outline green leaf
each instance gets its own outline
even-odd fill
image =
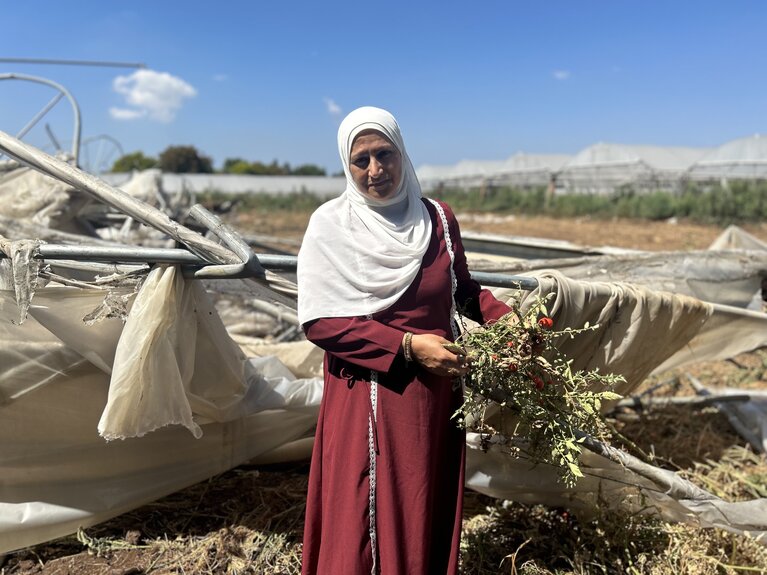
[[[568,463],[568,467],[570,471],[575,477],[579,478],[583,478],[584,476],[580,469],[578,465],[572,463]]]

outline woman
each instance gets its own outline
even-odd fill
[[[387,111],[365,106],[350,113],[339,126],[338,145],[348,185],[341,196],[322,205],[311,217],[298,258],[298,315],[308,339],[325,350],[324,385],[309,478],[303,554],[303,574],[340,575],[370,573],[409,575],[456,574],[461,529],[465,436],[451,417],[463,401],[460,377],[470,369],[464,357],[450,352],[443,345],[455,339],[454,307],[481,324],[499,318],[510,310],[470,278],[455,217],[446,205],[424,200],[395,119]]]

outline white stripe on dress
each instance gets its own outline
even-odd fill
[[[371,369],[370,378],[370,399],[372,415],[369,415],[368,422],[369,476],[369,535],[371,544],[372,560],[372,564],[371,575],[376,575],[377,571],[377,541],[376,518],[376,466],[375,433],[374,427],[377,420],[377,400],[378,372]],[[368,314],[368,319],[372,319],[372,314]]]
[[[435,207],[441,219],[447,251],[449,255],[451,262],[450,270],[451,276],[452,302],[451,313],[451,328],[454,339],[458,339],[459,333],[456,318],[457,308],[456,310],[455,296],[457,289],[457,279],[455,274],[454,265],[455,257],[451,238],[449,232],[447,217],[441,205],[433,199],[428,199]]]

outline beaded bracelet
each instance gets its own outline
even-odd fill
[[[413,357],[412,356],[412,341],[413,333],[409,332],[406,332],[403,338],[403,352],[405,360],[408,362],[412,361]]]

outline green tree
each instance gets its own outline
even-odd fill
[[[226,158],[223,163],[221,171],[225,173],[229,171],[234,164],[244,163],[248,163],[244,159],[237,157],[233,158]]]
[[[225,159],[221,171],[222,173],[239,174],[272,175],[325,176],[326,172],[323,168],[313,164],[305,164],[292,168],[288,162],[281,164],[275,159],[269,164],[259,161],[248,162],[248,161],[238,157]]]
[[[281,166],[275,158],[269,165],[259,161],[252,162],[251,167],[252,171],[251,173],[259,175],[290,175],[290,166],[286,163]]]
[[[234,174],[253,174],[252,166],[249,162],[241,158],[227,158],[224,162],[221,172],[225,173]]]
[[[213,173],[212,160],[208,157],[200,154],[194,146],[169,146],[159,155],[159,166],[163,172],[178,173]]]
[[[317,176],[326,176],[326,171],[322,168],[313,164],[305,164],[296,167],[292,171],[292,175]]]
[[[117,159],[112,166],[111,171],[116,173],[125,172],[140,171],[157,167],[158,164],[157,159],[145,156],[140,150],[132,153],[124,155]]]
[[[255,161],[250,164],[250,173],[258,175],[268,175],[273,174],[269,166],[259,161]]]

